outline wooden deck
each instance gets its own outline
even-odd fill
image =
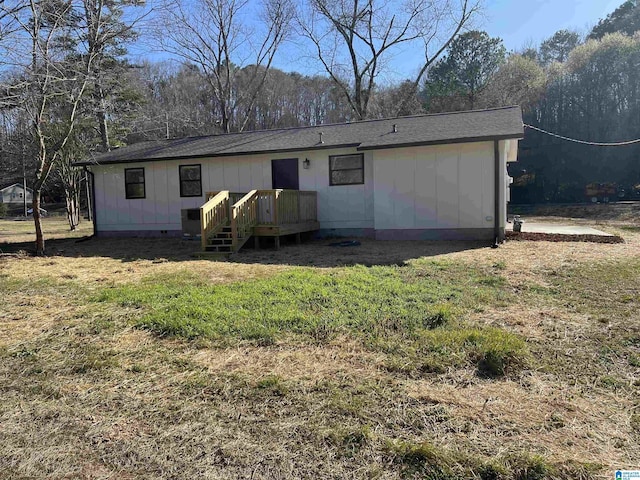
[[[237,252],[251,236],[256,238],[256,246],[259,246],[259,237],[274,237],[276,248],[279,248],[280,236],[295,235],[298,242],[300,233],[315,231],[319,229],[317,218],[317,191],[276,190],[256,190],[246,193],[223,191],[207,193],[207,201],[201,208],[201,228],[202,250],[208,252],[231,253]]]

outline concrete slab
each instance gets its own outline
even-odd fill
[[[549,223],[529,223],[525,221],[522,226],[522,233],[535,233],[555,235],[569,235],[573,236],[582,235],[609,237],[615,237],[613,235],[591,227],[576,225],[568,225]],[[513,223],[508,224],[507,230],[512,231],[513,229]]]

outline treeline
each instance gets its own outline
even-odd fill
[[[572,31],[560,31],[537,47],[508,53],[499,39],[467,28],[480,11],[479,1],[421,0],[315,0],[311,2],[288,0],[165,0],[151,7],[137,0],[5,0],[0,6],[0,176],[6,181],[21,177],[24,167],[34,191],[34,209],[37,213],[42,191],[57,191],[66,198],[71,228],[77,224],[81,174],[71,164],[99,152],[146,140],[349,121],[373,118],[521,104],[526,123],[567,136],[586,140],[613,141],[639,137],[638,79],[640,39],[637,35],[640,5],[630,0],[597,24],[585,39]],[[580,200],[586,182],[640,183],[636,146],[605,149],[574,144],[528,130],[519,163],[512,172],[517,178],[515,201],[538,202]],[[322,74],[308,75],[273,68],[285,42],[292,42]],[[412,76],[395,85],[384,81],[395,56],[408,50],[419,52]],[[127,52],[132,46],[163,51],[171,60],[158,63],[134,63]],[[35,213],[39,251],[45,250]]]
[[[546,63],[547,84],[543,97],[525,112],[525,122],[560,135],[589,142],[617,143],[640,138],[640,35],[629,36],[625,31],[615,33],[603,32],[602,22],[583,43],[576,35],[565,32],[558,33],[545,44],[551,52],[551,63]],[[614,197],[625,199],[637,198],[640,185],[640,145],[609,147],[591,146],[559,139],[529,129],[521,146],[519,168],[514,169],[517,185],[514,200],[522,203],[586,201],[590,195],[585,194],[585,186],[592,183],[611,183],[615,192]]]
[[[575,31],[561,30],[536,47],[508,53],[500,40],[480,31],[469,31],[456,36],[441,57],[428,70],[418,89],[410,79],[398,85],[375,85],[368,106],[368,118],[516,105],[522,105],[525,123],[562,136],[589,142],[617,142],[640,138],[640,33],[640,6],[633,0],[627,2],[598,24],[584,37]],[[588,146],[527,129],[520,151],[520,161],[509,168],[515,179],[512,198],[513,203],[578,202],[589,200],[584,189],[591,183],[614,183],[621,198],[632,199],[640,180],[640,145],[613,147]],[[127,143],[156,138],[220,133],[220,115],[212,104],[201,70],[192,64],[174,68],[167,64],[156,64],[134,69],[137,84],[148,86],[136,119],[121,141]],[[267,73],[258,100],[247,110],[247,130],[351,121],[358,118],[344,94],[330,77],[286,73],[272,67]],[[240,76],[237,88],[244,89]],[[231,130],[238,130],[240,125],[232,124]]]

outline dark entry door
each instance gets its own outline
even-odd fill
[[[298,190],[299,188],[298,158],[292,158],[290,159],[284,159],[272,160],[272,188],[277,189],[285,189]]]

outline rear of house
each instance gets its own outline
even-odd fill
[[[248,192],[255,192],[253,228],[273,224],[274,216],[284,208],[268,202],[286,201],[294,220],[301,222],[300,209],[315,209],[312,220],[307,212],[304,219],[306,227],[326,236],[358,236],[389,240],[398,239],[467,239],[500,240],[504,234],[508,196],[507,162],[516,161],[518,140],[524,135],[520,107],[406,117],[350,123],[147,142],[116,150],[81,163],[93,173],[96,232],[100,235],[182,235],[184,210],[201,208],[220,192],[229,192],[230,208]]]

